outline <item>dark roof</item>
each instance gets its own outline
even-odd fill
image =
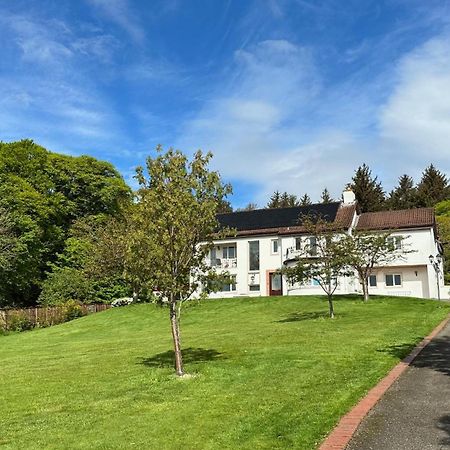
[[[358,230],[384,230],[406,228],[431,227],[435,226],[435,217],[433,208],[419,208],[415,209],[389,211],[385,211],[366,213],[360,214],[356,228]]]
[[[328,222],[334,222],[339,215],[338,214],[341,204],[337,202],[326,204],[316,204],[307,206],[299,207],[264,209],[245,211],[223,214],[219,214],[217,217],[221,226],[235,229],[240,234],[261,234],[285,231],[291,227],[296,227],[300,233],[301,223],[301,217],[306,216],[319,217]]]

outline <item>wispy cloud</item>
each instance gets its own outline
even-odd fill
[[[104,16],[123,29],[138,43],[143,43],[145,36],[145,31],[143,26],[140,22],[138,15],[134,13],[127,0],[86,0],[92,5],[98,9]]]

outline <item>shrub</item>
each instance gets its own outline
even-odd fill
[[[64,304],[70,300],[75,300],[84,303],[89,303],[93,301],[95,297],[95,291],[92,282],[88,280],[82,271],[72,268],[67,267],[61,268],[50,274],[44,283],[42,291],[39,297],[39,303],[46,306],[50,306]]]
[[[121,298],[117,299],[112,302],[111,301],[111,306],[114,307],[126,306],[132,303],[134,299],[126,297],[125,298]]]
[[[64,304],[65,310],[65,321],[70,321],[77,318],[84,316],[85,314],[81,306],[77,301],[73,300],[69,300]]]
[[[7,325],[7,330],[10,331],[19,331],[17,332],[23,331],[30,330],[34,328],[34,323],[29,319],[25,313],[17,311],[19,312],[14,312],[8,316]]]

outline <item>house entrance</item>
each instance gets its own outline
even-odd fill
[[[269,295],[272,296],[278,296],[282,295],[282,277],[280,273],[275,272],[271,272],[270,274],[269,272]]]

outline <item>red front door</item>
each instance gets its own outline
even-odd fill
[[[276,272],[271,272],[273,273],[269,273],[269,295],[272,296],[278,296],[282,295],[282,278],[281,274]]]

